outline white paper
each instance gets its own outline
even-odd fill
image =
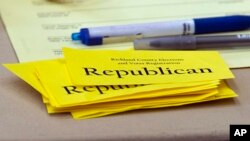
[[[76,48],[113,48],[117,49],[124,48],[128,48],[133,46],[132,41],[119,43],[119,42],[107,44],[102,46],[91,47],[87,47],[79,42],[75,42],[71,41],[71,33],[78,32],[80,28],[86,27],[140,23],[165,21],[176,20],[182,20],[195,18],[241,14],[250,15],[250,1],[246,0],[178,0],[60,0],[56,0],[56,2],[41,0],[0,0],[0,5],[1,15],[4,22],[14,48],[20,62],[32,61],[36,60],[56,58],[61,57],[61,48],[66,46]],[[246,67],[250,66],[250,47],[219,49],[222,56],[231,68],[242,67]],[[243,32],[235,32],[230,34],[246,33],[250,33],[250,31]]]

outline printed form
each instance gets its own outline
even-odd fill
[[[129,48],[133,46],[132,41],[117,42],[95,47],[88,47],[78,42],[73,42],[71,39],[71,33],[78,32],[80,28],[87,27],[140,23],[164,21],[198,18],[216,16],[234,15],[237,14],[250,15],[250,1],[246,0],[188,0],[135,0],[82,0],[63,0],[59,1],[45,0],[0,0],[1,17],[4,22],[11,41],[20,62],[24,62],[37,60],[57,58],[62,57],[62,47],[83,48],[97,48],[101,49],[112,48],[116,49]],[[250,47],[231,47],[226,49],[218,49],[224,59],[231,68],[246,67],[250,66]],[[250,33],[250,29],[249,31],[242,32],[226,33],[229,34]]]

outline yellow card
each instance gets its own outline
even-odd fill
[[[229,98],[237,97],[237,94],[232,90],[228,87],[224,81],[221,81],[221,83],[218,88],[218,92],[212,91],[199,95],[186,96],[166,97],[149,99],[126,101],[128,102],[122,102],[117,103],[116,107],[111,107],[111,105],[115,103],[107,103],[102,105],[90,105],[80,110],[72,111],[71,113],[74,119],[82,119],[93,118],[111,114],[118,113],[131,110],[140,109],[159,108],[164,107],[179,106],[189,104],[202,102],[215,100]],[[110,107],[112,108],[106,108],[104,107]]]
[[[154,91],[147,92],[139,93],[132,95],[121,97],[114,99],[102,101],[98,101],[83,105],[78,105],[66,107],[60,107],[62,108],[56,107],[51,106],[53,105],[47,104],[46,105],[48,113],[55,113],[68,112],[72,111],[89,109],[91,107],[98,108],[96,107],[101,107],[104,109],[111,109],[111,108],[123,106],[125,103],[128,108],[130,106],[128,105],[137,106],[145,106],[140,103],[141,102],[135,103],[131,103],[136,100],[140,101],[144,101],[142,100],[148,101],[152,98],[153,99],[158,98],[160,99],[169,97],[171,99],[175,99],[183,97],[188,97],[193,100],[195,98],[193,97],[198,97],[202,95],[210,94],[214,94],[218,93],[217,88],[217,87],[208,87],[203,90],[195,91],[197,88],[192,89],[192,91],[186,90],[188,89],[181,90],[175,89],[177,90],[170,90],[166,89],[162,90]],[[153,103],[151,104],[155,104],[157,103]],[[169,100],[167,103],[170,102]],[[166,104],[166,103],[167,102],[163,103]],[[183,102],[185,101],[180,101]]]
[[[47,62],[47,59],[46,61],[42,61],[30,62],[24,63],[8,64],[4,64],[4,66],[20,78],[26,82],[38,91],[39,91],[42,96],[43,100],[44,103],[48,103],[48,97],[42,85],[41,85],[39,80],[36,75],[35,66],[37,64],[42,64]]]
[[[201,100],[205,99],[218,93],[218,91],[212,91],[210,92],[197,95],[185,96],[169,96],[161,97],[146,99],[142,99],[128,100],[113,102],[104,103],[100,103],[89,105],[83,106],[82,109],[75,110],[71,111],[72,116],[75,118],[84,116],[84,118],[91,116],[88,114],[91,114],[92,117],[95,112],[96,116],[99,116],[99,113],[105,113],[110,114],[127,111],[149,107],[151,105],[161,105],[164,101],[164,105],[168,104],[169,106],[173,106],[177,104],[182,105],[183,103],[192,102],[197,102]]]
[[[138,84],[130,85],[99,85],[91,86],[77,85],[73,85],[67,72],[67,69],[64,60],[52,60],[48,62],[36,65],[37,71],[39,78],[47,92],[51,105],[55,107],[65,107],[79,105],[85,105],[99,102],[120,100],[123,99],[131,99],[162,96],[165,95],[179,95],[185,92],[192,92],[214,88],[219,84],[218,81],[204,81],[200,82],[180,83],[163,84],[145,85],[136,85]]]
[[[101,98],[102,99],[113,97],[115,98],[109,99],[109,101],[120,100],[121,98],[125,99],[138,98],[142,98],[158,96],[165,95],[171,95],[175,94],[177,95],[184,94],[184,92],[189,91],[195,94],[194,91],[201,89],[209,89],[217,85],[219,81],[206,81],[187,83],[173,83],[149,86],[142,89],[137,89],[132,91],[128,89],[139,86],[141,85],[132,85],[96,86],[74,86],[71,82],[68,76],[63,59],[56,59],[54,60],[49,60],[32,62],[12,64],[5,64],[4,66],[8,68],[8,69],[28,83],[36,89],[42,94],[44,103],[49,103],[49,99],[51,104],[56,105],[60,105],[54,97],[63,95],[62,102],[64,99],[68,99],[64,102],[71,101],[71,103],[76,103],[86,101],[82,95],[84,94],[89,102],[92,101],[101,102]],[[44,90],[44,85],[49,85],[49,89],[54,89],[49,91],[54,95],[49,97],[49,93],[45,88]],[[36,68],[42,68],[42,76],[37,72]],[[148,92],[146,93],[141,93],[143,92],[156,90],[158,91],[154,91],[154,95]],[[41,83],[40,77],[46,80],[44,83]],[[137,95],[126,95],[129,93],[137,93]],[[126,89],[126,91],[120,92],[119,89]],[[167,93],[159,90],[164,89],[168,91]],[[117,93],[111,94],[110,91],[117,91]],[[89,90],[92,94],[87,94]],[[82,91],[86,89],[87,92]],[[49,84],[43,84],[47,82]],[[74,101],[75,98],[78,101]],[[44,75],[45,78],[41,77]],[[64,92],[59,90],[64,90]]]
[[[114,85],[143,84],[168,83],[187,82],[209,80],[215,80],[232,78],[234,77],[228,67],[216,51],[140,51],[128,50],[124,51],[110,50],[84,50],[65,48],[63,50],[68,70],[73,83],[77,85]]]

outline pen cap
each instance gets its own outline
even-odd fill
[[[134,42],[134,49],[139,50],[185,50],[196,49],[196,37],[194,36],[167,36],[165,37],[154,37],[150,38],[136,39]]]

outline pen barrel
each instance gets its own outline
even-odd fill
[[[180,20],[178,21],[156,22],[152,23],[150,23],[132,24],[126,25],[122,25],[108,26],[98,27],[88,28],[90,37],[110,37],[125,36],[129,36],[140,35],[143,37],[156,37],[170,35],[180,35],[193,34],[195,29],[194,28],[194,21],[192,20]]]
[[[165,37],[158,37],[150,38],[138,39],[134,41],[134,48],[137,50],[189,50],[196,49],[196,37],[194,36],[167,36]]]
[[[250,35],[246,34],[238,35],[230,35],[212,36],[200,36],[196,37],[196,44],[197,48],[214,48],[229,47],[246,46],[250,45]]]
[[[150,38],[138,39],[134,41],[134,48],[137,50],[185,50],[200,49],[205,48],[203,49],[214,48],[235,47],[239,47],[243,46],[246,47],[250,47],[250,34],[241,34],[237,35],[226,35],[206,36],[194,36],[190,35],[186,36],[174,36],[158,37]]]

